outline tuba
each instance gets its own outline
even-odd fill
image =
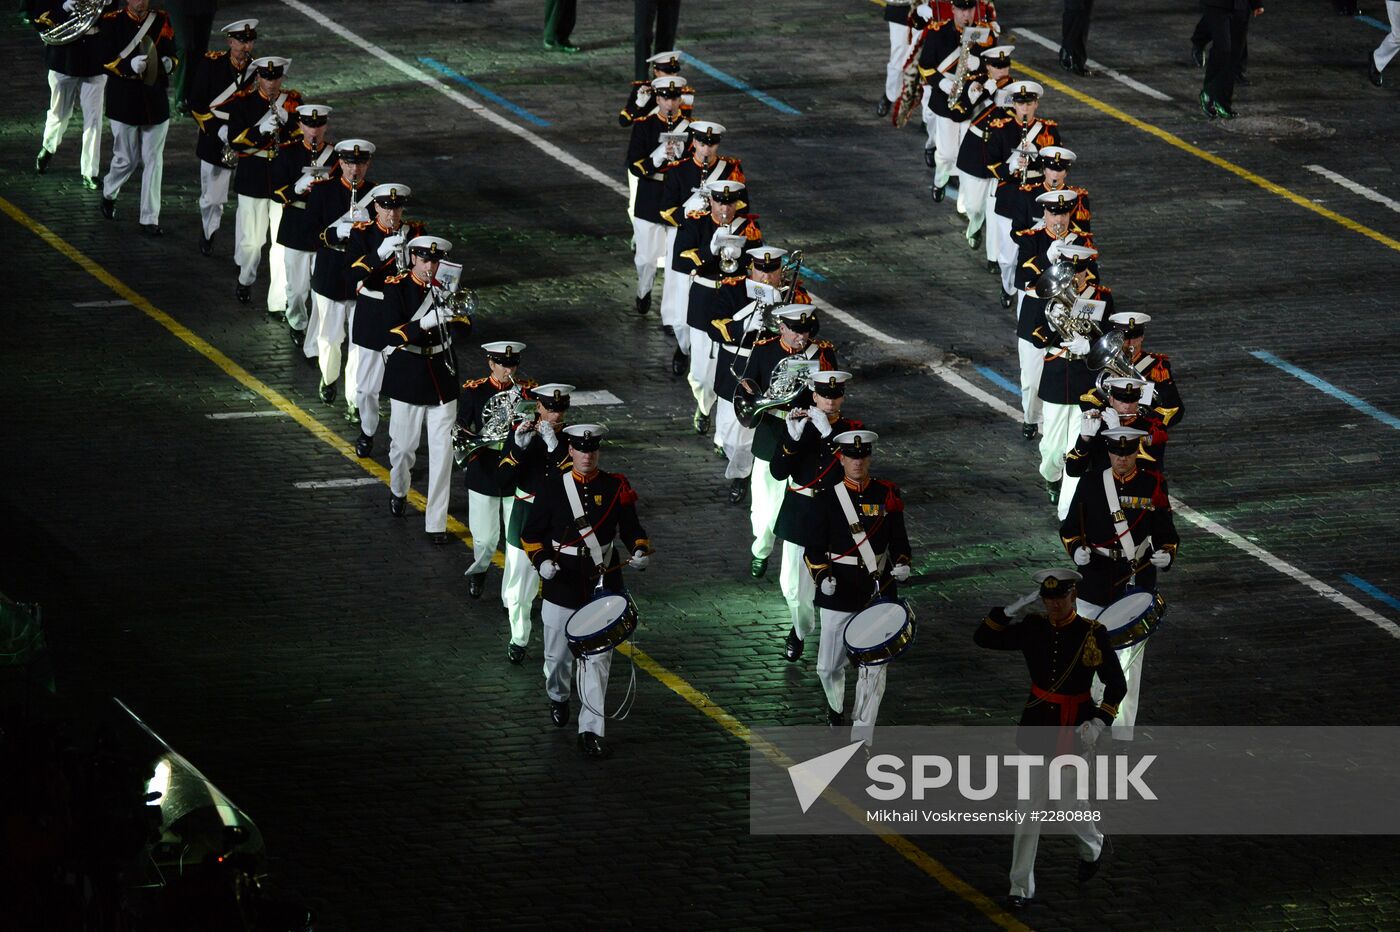
[[[106,5],[109,0],[77,0],[70,18],[49,29],[39,32],[43,44],[56,46],[69,44],[76,41],[93,30]]]
[[[741,382],[732,399],[736,418],[744,428],[755,428],[766,410],[790,403],[801,393],[812,373],[819,368],[819,362],[802,355],[793,355],[781,359],[775,366],[770,376],[768,389],[761,395],[755,394],[751,380],[746,379]]]

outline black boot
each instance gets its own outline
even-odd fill
[[[731,504],[736,505],[742,504],[747,497],[749,484],[749,480],[744,478],[739,478],[731,481],[728,497]]]
[[[882,118],[888,115],[892,106],[892,102],[886,97],[882,95],[875,105],[874,112],[877,117]]]
[[[673,354],[671,362],[671,370],[674,376],[679,376],[683,375],[688,371],[689,363],[689,357],[678,346]]]
[[[652,295],[649,293],[641,297],[636,298],[635,306],[636,312],[640,315],[644,316],[650,311],[652,302]]]
[[[36,173],[41,175],[46,173],[48,165],[54,154],[42,147],[36,156],[34,164]]]
[[[785,640],[784,657],[788,662],[795,662],[801,658],[805,647],[805,642],[797,634],[794,627],[790,631]]]

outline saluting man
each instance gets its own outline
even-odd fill
[[[568,617],[588,603],[599,590],[624,594],[623,565],[644,571],[654,551],[636,513],[637,494],[623,474],[602,472],[599,467],[599,447],[607,428],[596,424],[577,424],[562,430],[571,455],[571,468],[546,479],[528,516],[521,544],[543,582],[542,624],[545,681],[553,724],[562,728],[568,723],[575,661],[566,635]],[[604,744],[606,691],[612,651],[581,659],[581,705],[578,716],[579,747],[590,757],[601,758],[610,753]]]
[[[870,477],[871,461],[877,434],[866,430],[849,430],[832,437],[839,450],[841,480],[819,494],[813,506],[814,529],[805,551],[806,568],[814,581],[821,624],[817,671],[825,695],[828,725],[844,725],[845,670],[850,661],[845,648],[845,633],[850,620],[877,598],[898,598],[898,584],[911,576],[912,551],[904,521],[904,504],[897,485]],[[886,684],[888,664],[859,667],[852,713],[853,735],[870,739]]]
[[[234,21],[223,28],[228,50],[209,51],[198,61],[187,89],[186,100],[199,131],[196,141],[196,155],[200,163],[200,207],[202,230],[200,250],[204,256],[211,255],[214,236],[220,226],[234,169],[225,163],[224,149],[228,142],[227,124],[229,115],[227,106],[237,94],[253,85],[253,55],[257,34],[258,19],[249,18]]]
[[[293,344],[302,348],[305,359],[316,358],[315,333],[310,330],[309,305],[311,270],[321,231],[310,224],[307,209],[310,190],[315,182],[332,178],[337,171],[334,149],[326,138],[331,107],[320,104],[301,104],[295,112],[300,132],[283,142],[278,157],[273,161],[274,197],[282,206],[282,215],[275,238],[283,253],[286,297],[285,319]]]

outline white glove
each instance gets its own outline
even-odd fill
[[[646,106],[652,97],[653,91],[652,86],[644,84],[638,88],[634,99],[636,107],[640,108]]]
[[[228,134],[228,128],[227,123],[219,127],[217,135],[221,142],[227,145],[229,143]]]
[[[160,60],[164,71],[168,73],[172,72],[174,67],[174,60],[168,56],[162,56]]]
[[[547,580],[553,579],[560,570],[560,566],[555,560],[546,560],[540,564],[538,571],[542,579]]]
[[[650,155],[650,160],[653,165],[658,168],[666,162],[666,147],[664,143],[657,146]]]
[[[141,54],[133,57],[130,62],[131,70],[136,74],[143,74],[147,66],[148,58],[147,54]]]
[[[1156,550],[1151,554],[1150,561],[1153,566],[1162,569],[1169,567],[1173,560],[1172,554],[1168,551],[1162,550]]]
[[[527,447],[536,432],[529,422],[524,422],[515,428],[514,439],[516,445],[522,449]]]
[[[938,87],[939,91],[946,95],[952,91],[953,85],[952,77],[945,77],[940,80]]]
[[[720,237],[732,235],[728,231],[727,225],[717,228],[710,241],[709,246],[709,251],[715,255],[719,255],[720,245]]]
[[[1052,263],[1057,261],[1063,254],[1063,249],[1064,243],[1057,239],[1051,243],[1047,250],[1047,257]]]
[[[417,319],[417,323],[424,329],[436,327],[442,323],[442,317],[440,309],[434,306]]]
[[[822,580],[820,586],[821,592],[827,596],[833,596],[837,587],[836,579],[832,576],[828,576]]]
[[[336,238],[341,241],[347,240],[352,230],[352,225],[349,220],[345,220],[338,223],[334,226],[334,230]]]
[[[1070,340],[1061,342],[1061,347],[1066,349],[1072,354],[1079,356],[1087,356],[1090,350],[1090,343],[1086,336],[1079,334]]]
[[[910,564],[904,563],[899,563],[894,566],[891,571],[891,576],[898,582],[904,582],[908,580],[911,574],[912,569]]]
[[[816,416],[811,419],[818,433],[824,438],[829,437],[832,433],[833,427],[825,413],[819,411]]]
[[[788,434],[793,441],[799,441],[804,430],[806,418],[804,409],[794,409],[789,411],[785,418],[786,426]]]
[[[274,132],[278,126],[278,122],[273,111],[269,111],[260,119],[256,125],[259,130],[266,135]]]
[[[555,428],[552,422],[545,420],[541,420],[538,426],[538,430],[543,440],[548,451],[553,452],[557,447],[559,442]]]
[[[405,233],[401,231],[386,238],[379,247],[377,253],[380,260],[387,260],[404,241],[405,237]]]
[[[1102,410],[1102,418],[1106,429],[1115,429],[1121,426],[1121,419],[1119,413],[1110,406]]]
[[[1086,412],[1082,415],[1081,424],[1079,432],[1081,436],[1087,439],[1096,435],[1103,425],[1103,418],[1094,416],[1095,412]]]
[[[922,3],[914,10],[917,16],[926,21],[932,21],[933,17],[933,10],[930,4]]]
[[[1019,151],[1013,151],[1008,159],[1008,169],[1013,173],[1019,172],[1025,162],[1025,155]]]
[[[1096,744],[1106,727],[1103,721],[1097,718],[1092,718],[1078,726],[1077,734],[1085,750],[1092,750]]]
[[[304,175],[297,180],[293,186],[294,193],[299,194],[305,194],[314,181],[313,175]]]
[[[639,549],[634,552],[628,563],[629,566],[639,571],[644,571],[649,564],[650,559],[650,555]]]
[[[62,5],[62,10],[65,12],[71,13],[76,6],[76,0],[66,0]]]
[[[1074,563],[1078,566],[1085,566],[1090,562],[1091,552],[1087,546],[1080,546],[1075,549],[1072,556]]]

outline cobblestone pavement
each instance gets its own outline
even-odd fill
[[[660,681],[640,671],[635,714],[608,731],[614,759],[592,766],[548,720],[536,662],[507,667],[495,575],[480,603],[466,598],[463,547],[431,548],[418,520],[390,521],[381,484],[306,491],[294,483],[366,477],[354,459],[289,415],[211,419],[273,406],[134,306],[91,307],[114,292],[12,219],[1,220],[12,276],[4,351],[4,591],[46,603],[63,689],[120,696],[255,818],[267,839],[277,885],[312,902],[332,930],[583,925],[648,928],[991,927],[993,919],[873,838],[750,837],[745,746]],[[1304,166],[1318,165],[1394,200],[1400,154],[1382,138],[1393,123],[1396,92],[1367,86],[1359,63],[1382,34],[1317,2],[1270,10],[1250,28],[1251,77],[1234,124],[1207,123],[1193,102],[1199,76],[1186,55],[1195,14],[1163,1],[1096,10],[1091,56],[1171,98],[1163,102],[1109,78],[1061,80],[1054,53],[1021,36],[1021,63],[1050,79],[1044,107],[1082,158],[1074,179],[1092,191],[1105,273],[1122,306],[1154,315],[1148,346],[1170,352],[1191,412],[1173,439],[1173,491],[1198,512],[1362,607],[1361,615],[1181,517],[1182,560],[1164,583],[1172,614],[1153,645],[1143,721],[1182,724],[1396,723],[1398,641],[1373,619],[1394,625],[1400,613],[1347,578],[1400,595],[1392,544],[1400,432],[1250,354],[1266,351],[1391,414],[1400,413],[1400,382],[1383,362],[1396,352],[1397,214]],[[219,15],[260,17],[259,52],[293,57],[292,86],[336,107],[332,138],[362,135],[380,144],[375,175],[413,185],[411,214],[461,245],[483,304],[477,336],[528,341],[527,374],[615,393],[623,405],[595,410],[617,432],[604,463],[631,476],[660,556],[634,587],[643,608],[642,650],[746,725],[819,722],[822,702],[812,665],[780,659],[786,612],[775,580],[747,577],[747,515],[725,503],[721,464],[689,427],[688,389],[669,375],[665,337],[630,310],[631,267],[623,198],[500,122],[506,119],[621,184],[625,136],[612,119],[630,75],[630,8],[620,2],[582,5],[578,57],[540,51],[537,3],[258,3],[229,4]],[[1062,558],[1030,450],[1012,420],[928,369],[936,363],[1002,402],[1015,400],[982,370],[1015,379],[1013,328],[949,203],[931,204],[918,130],[894,131],[870,115],[883,76],[884,28],[871,4],[713,1],[684,7],[681,47],[794,109],[792,116],[693,70],[699,113],[730,127],[724,150],[743,157],[770,243],[806,249],[819,296],[900,342],[883,344],[830,317],[825,329],[857,376],[847,409],[883,434],[877,472],[905,488],[918,572],[910,592],[925,623],[918,648],[895,666],[882,724],[1011,722],[1024,682],[1018,663],[973,649],[971,631],[986,608],[1024,590],[1027,570]],[[110,224],[78,183],[73,135],[41,178],[29,171],[47,92],[36,41],[16,26],[3,34],[13,90],[0,105],[0,195],[342,439],[354,437],[261,310],[234,302],[230,210],[213,259],[199,257],[192,123],[171,127],[160,241],[136,237],[134,185]],[[1046,903],[1020,918],[1036,928],[1400,929],[1391,838],[1120,838],[1101,880],[1077,888],[1068,842],[1045,843],[1039,880]],[[922,837],[917,844],[975,891],[1001,902],[1010,839]],[[550,124],[542,128],[447,78],[488,120],[329,30],[322,15],[411,66],[455,71]],[[1333,212],[1328,218],[1123,120],[1127,115]],[[1058,8],[1005,4],[1005,24],[1056,37]]]

